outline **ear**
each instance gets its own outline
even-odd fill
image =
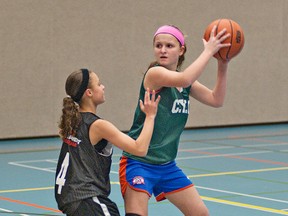
[[[92,93],[91,89],[86,89],[85,94],[90,97],[91,95],[92,97]]]
[[[185,46],[181,46],[180,49],[179,56],[182,56],[185,52]]]

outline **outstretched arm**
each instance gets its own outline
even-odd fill
[[[140,108],[146,115],[143,128],[138,138],[135,140],[130,137],[126,134],[122,132],[118,129],[111,123],[105,120],[100,119],[96,121],[92,124],[89,132],[90,136],[90,141],[94,144],[98,142],[102,139],[105,139],[116,146],[121,149],[137,156],[146,156],[150,142],[152,137],[154,126],[154,122],[157,112],[158,105],[160,100],[160,96],[158,96],[156,100],[155,95],[155,91],[153,91],[151,99],[150,98],[149,90],[148,88],[145,94],[144,102],[140,101]]]

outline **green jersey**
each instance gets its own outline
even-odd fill
[[[164,87],[159,90],[155,96],[160,95],[161,99],[158,106],[158,110],[155,121],[154,130],[148,152],[146,157],[139,157],[123,151],[123,155],[133,159],[152,164],[163,164],[174,160],[177,155],[180,136],[186,124],[189,112],[189,94],[191,86],[190,87],[184,88],[180,91],[174,87]],[[141,110],[138,103],[134,116],[133,124],[128,134],[128,135],[134,139],[137,139],[142,130],[145,118],[145,114]],[[140,89],[139,99],[142,99],[144,102],[145,89],[144,89],[143,80]]]

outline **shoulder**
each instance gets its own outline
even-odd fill
[[[102,135],[113,132],[116,130],[118,130],[115,125],[108,121],[103,119],[98,119],[98,120],[93,122],[90,128],[95,132],[99,134],[103,134]]]
[[[165,68],[161,66],[156,66],[149,68],[145,75],[143,84],[144,84],[145,89],[148,88],[149,88],[152,90],[158,90],[162,88],[163,87],[163,83],[161,82],[166,79],[168,70]]]
[[[104,129],[104,128],[109,126],[111,123],[109,121],[102,119],[97,119],[91,124],[91,128],[96,129]]]
[[[93,122],[90,127],[89,132],[90,130],[90,137],[91,143],[98,143],[101,139],[105,139],[108,140],[110,136],[112,136],[114,129],[115,131],[115,127],[113,124],[106,120],[101,119],[97,119],[99,120]]]
[[[163,73],[167,72],[168,68],[167,70],[166,68],[162,66],[161,66],[158,65],[154,66],[148,69],[146,73],[146,75],[152,76],[155,75],[161,75]]]
[[[81,116],[83,121],[84,122],[89,125],[93,123],[95,121],[102,118],[100,118],[100,117],[92,113],[88,112],[81,112]]]

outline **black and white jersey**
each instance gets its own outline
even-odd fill
[[[109,176],[111,165],[112,149],[112,145],[105,140],[102,140],[94,146],[90,143],[89,134],[89,128],[93,122],[100,118],[92,113],[81,113],[82,120],[75,136],[69,136],[63,140],[63,142],[58,161],[55,179],[55,197],[59,208],[63,213],[72,214],[77,208],[81,200],[91,197],[100,196],[108,197],[110,193],[110,180]]]

